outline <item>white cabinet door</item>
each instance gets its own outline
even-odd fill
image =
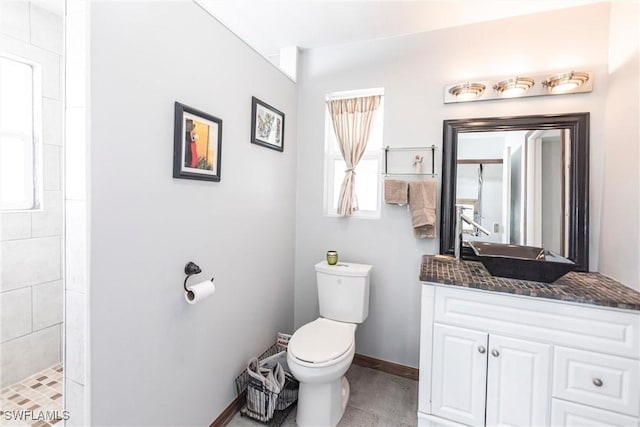
[[[551,345],[493,335],[489,339],[486,425],[531,426],[549,425],[550,408]]]
[[[432,401],[432,414],[468,425],[484,425],[485,417],[485,405],[488,334],[481,332],[438,324],[436,323],[433,330],[433,338]]]

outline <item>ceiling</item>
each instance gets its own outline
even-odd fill
[[[578,6],[610,0],[416,0],[412,1],[398,0],[194,0],[258,52],[268,58],[277,57],[283,47],[295,46],[306,49],[367,40],[386,38],[516,16]],[[60,16],[64,14],[64,0],[29,0],[34,4]],[[159,0],[158,8],[163,4]]]
[[[228,28],[264,56],[271,57],[279,55],[280,48],[294,46],[305,49],[397,36],[498,19],[596,3],[604,0],[424,0],[418,1],[382,0],[352,0],[348,1],[330,0],[195,0]]]

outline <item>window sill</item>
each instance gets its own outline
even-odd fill
[[[329,213],[325,212],[323,215],[324,217],[333,218],[346,218],[361,219],[376,220],[381,218],[380,212],[367,211],[365,212],[360,212],[353,214],[349,217],[345,217],[341,216],[336,213]]]

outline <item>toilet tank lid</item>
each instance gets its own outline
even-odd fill
[[[368,276],[372,267],[371,265],[353,263],[343,262],[339,262],[335,265],[329,265],[325,259],[315,265],[316,272],[320,272],[335,275],[347,276],[364,277]]]

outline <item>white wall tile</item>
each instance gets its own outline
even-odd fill
[[[66,246],[65,263],[66,289],[73,290],[79,292],[85,292],[87,252],[87,241],[86,202],[67,200],[66,205],[66,221],[65,232]]]
[[[72,200],[86,200],[86,137],[85,118],[86,108],[70,108],[66,110],[66,127],[65,164],[65,172],[66,198]]]
[[[0,243],[0,252],[3,267],[0,273],[0,290],[4,291],[61,279],[61,237],[48,237],[20,240],[4,241]]]
[[[20,289],[0,293],[0,318],[1,322],[0,329],[0,341],[4,342],[29,333],[32,331],[32,322],[31,317],[32,309],[31,288],[27,287]]]
[[[62,67],[61,57],[52,53],[51,56],[46,55],[46,61],[41,62],[42,68],[42,96],[53,99],[62,99],[61,83]]]
[[[29,15],[29,3],[25,1],[14,0],[2,1],[2,12],[0,15],[0,32],[15,38],[29,42],[30,33],[29,24],[30,26]]]
[[[65,328],[66,333],[65,340],[66,349],[65,372],[65,376],[80,384],[85,384],[85,335],[84,331],[86,323],[85,320],[85,294],[67,290],[66,295]]]
[[[8,213],[4,213],[0,214],[0,240],[8,240],[23,239],[31,237],[31,212],[12,212]]]
[[[86,24],[88,7],[85,0],[67,0],[66,39],[65,67],[67,76],[66,87],[66,126],[73,127],[67,132],[65,144],[65,162],[76,162],[66,165],[65,187],[66,191],[66,216],[65,237],[66,241],[65,268],[66,303],[67,307],[65,323],[66,333],[65,344],[66,348],[65,391],[65,409],[70,412],[70,418],[64,425],[71,426],[81,426],[88,425],[85,409],[85,384],[84,361],[85,295],[71,290],[84,292],[86,280],[87,245],[86,212],[87,208],[86,201],[86,135],[85,122],[86,109],[69,107],[86,107],[86,73],[87,43]],[[69,379],[81,380],[81,385]],[[80,357],[78,350],[82,352]]]
[[[63,319],[63,283],[61,280],[32,286],[33,326],[33,330],[38,330],[61,323]]]
[[[0,367],[2,374],[0,386],[3,387],[7,385],[23,379],[55,364],[60,362],[61,358],[60,347],[61,325],[56,325],[28,335],[11,340],[0,344]]]
[[[82,5],[77,12],[71,13],[67,16],[66,29],[67,30],[65,60],[67,77],[65,88],[66,92],[66,105],[68,108],[73,107],[86,107],[86,88],[87,48],[86,19],[84,3]]]
[[[59,54],[63,53],[63,22],[62,17],[55,15],[55,14],[33,4],[31,4],[30,12],[31,20],[30,36],[32,44]]]
[[[44,190],[61,190],[61,148],[57,146],[44,144],[43,148],[44,166]]]
[[[86,13],[87,10],[86,3],[91,0],[65,0],[66,10],[66,15],[68,16],[82,13]]]
[[[43,211],[32,212],[32,237],[58,236],[62,235],[63,227],[63,198],[62,191],[44,191],[44,196]]]
[[[0,35],[0,48],[5,52],[40,64],[42,68],[42,96],[55,99],[61,99],[61,56],[55,53],[35,46],[30,44],[4,35]]]
[[[59,145],[63,145],[63,124],[64,120],[63,105],[61,101],[49,98],[43,98],[42,110],[43,112],[43,144]]]
[[[69,411],[70,418],[65,422],[65,426],[76,426],[83,427],[89,424],[85,421],[85,387],[82,385],[66,379],[65,382],[64,387],[65,410]]]
[[[26,1],[2,0],[2,11],[0,20],[0,50],[28,60],[40,65],[42,73],[42,96],[44,192],[43,196],[44,210],[39,212],[5,213],[0,216],[1,236],[3,241],[0,248],[2,264],[0,271],[0,290],[14,289],[0,294],[2,304],[0,337],[2,341],[1,356],[2,385],[18,380],[60,361],[61,349],[61,325],[63,314],[63,283],[60,279],[61,273],[63,219],[62,215],[64,203],[61,188],[61,173],[64,111],[61,96],[63,37],[63,22],[62,18]],[[58,236],[51,238],[38,238],[42,236]],[[38,332],[30,334],[33,329]]]

